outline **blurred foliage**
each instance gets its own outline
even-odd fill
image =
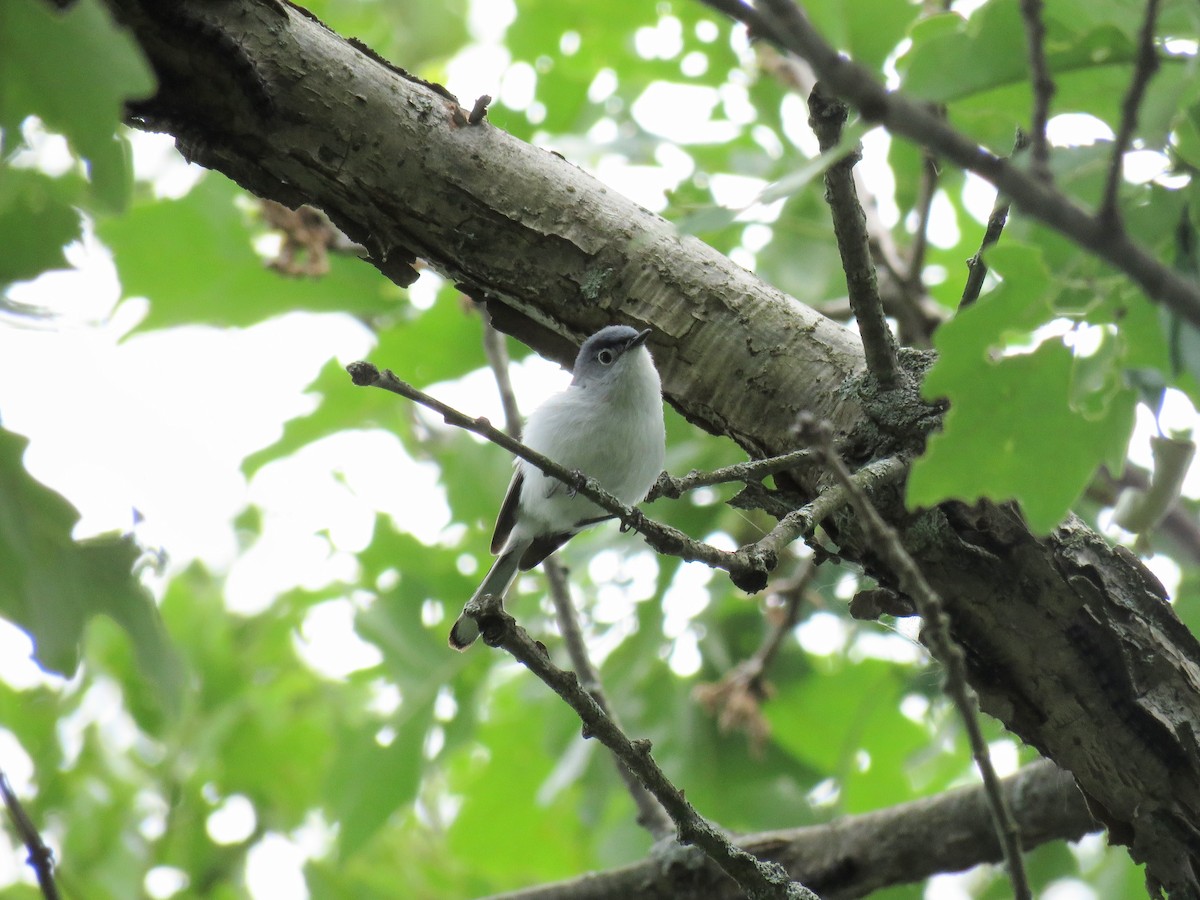
[[[314,406],[242,463],[250,479],[328,437],[380,429],[396,436],[412,459],[436,463],[454,521],[438,540],[423,543],[381,512],[347,580],[282,594],[263,612],[234,616],[225,609],[226,574],[196,563],[168,579],[156,611],[131,569],[139,550],[129,538],[74,541],[75,510],[22,469],[23,438],[0,432],[0,613],[34,638],[42,666],[75,677],[38,686],[0,685],[0,736],[11,735],[34,764],[29,810],[59,848],[60,879],[70,895],[104,899],[145,895],[151,871],[184,873],[183,897],[244,898],[253,849],[282,834],[308,850],[304,875],[313,898],[472,897],[633,861],[650,847],[610,760],[543,685],[481,646],[460,657],[445,650],[446,620],[473,588],[510,462],[492,447],[442,428],[385,392],[355,389],[332,359],[309,387]],[[930,795],[971,777],[966,742],[906,624],[854,622],[845,610],[861,573],[825,564],[769,674],[774,693],[760,707],[770,733],[763,744],[722,730],[692,695],[752,653],[766,630],[766,604],[673,559],[654,559],[635,537],[602,527],[579,537],[563,552],[609,697],[631,734],[652,739],[657,760],[702,812],[734,832],[800,826]],[[846,293],[819,180],[809,179],[804,103],[775,78],[760,49],[698,2],[574,4],[519,0],[506,30],[482,25],[497,3],[317,0],[309,6],[326,24],[426,78],[441,81],[462,51],[499,53],[534,86],[530,98],[499,90],[490,121],[596,171],[617,162],[656,176],[662,212],[804,303],[822,304]],[[114,253],[124,295],[149,298],[143,330],[198,323],[232,329],[290,312],[344,310],[372,327],[374,360],[419,385],[451,382],[483,367],[478,320],[448,284],[423,305],[352,258],[336,255],[325,278],[288,281],[265,269],[254,244],[268,231],[249,198],[215,174],[177,200],[133,182],[119,102],[153,89],[146,64],[96,0],[80,0],[61,14],[38,0],[7,0],[0,16],[0,287],[66,264],[63,249],[89,224]],[[941,328],[927,391],[953,404],[909,490],[915,503],[984,495],[1020,499],[1034,527],[1050,529],[1081,494],[1098,464],[1123,458],[1138,396],[1150,384],[1177,386],[1196,401],[1200,341],[1111,271],[1057,235],[1015,215],[989,259],[993,272],[977,305]],[[1028,127],[1030,94],[1018,0],[991,0],[968,18],[893,0],[816,0],[805,8],[838,49],[947,111],[948,120],[999,154],[1009,152],[1016,127]],[[1122,212],[1140,241],[1195,275],[1193,178],[1200,156],[1195,4],[1167,0],[1160,33],[1178,39],[1151,86],[1136,137],[1139,149],[1162,152],[1171,176],[1123,185]],[[1114,132],[1140,23],[1140,3],[1046,0],[1048,60],[1059,87],[1052,112],[1085,114]],[[942,168],[936,233],[925,258],[925,286],[936,301],[953,310],[983,229],[969,178]],[[1029,856],[1036,885],[1078,877],[1103,897],[1135,896],[1142,875],[1123,852],[1053,846]],[[879,197],[902,253],[912,245],[923,165],[919,149],[870,136],[877,166],[886,165],[893,183]],[[728,488],[651,506],[651,514],[697,536],[749,541],[770,523],[728,510]],[[373,652],[351,673],[332,677],[305,662],[302,635],[329,605],[352,610],[355,631]],[[1051,160],[1059,184],[1084,206],[1100,197],[1112,145],[1056,146]],[[733,445],[701,434],[668,410],[669,469],[712,468],[741,458]],[[513,590],[512,608],[561,662],[562,648],[538,578],[530,576]],[[30,161],[30,123],[66,137],[74,165],[52,174]],[[691,88],[678,118],[707,131],[683,138],[644,101],[665,85]],[[1176,608],[1191,627],[1200,621],[1198,576],[1185,568]],[[246,552],[262,537],[263,511],[249,508],[235,524]],[[1007,881],[990,868],[970,876],[976,897],[1005,896]],[[232,834],[219,820],[236,803],[253,811]],[[880,897],[920,898],[922,885],[881,891]],[[786,186],[772,202],[752,202],[769,183]],[[991,721],[987,737],[1000,747],[1011,740]],[[36,897],[32,887],[12,885],[3,896]]]
[[[119,213],[126,207],[132,186],[132,171],[127,138],[115,129],[124,101],[152,94],[155,80],[135,43],[115,23],[100,0],[82,0],[61,14],[40,0],[8,0],[0,11],[0,160],[16,151],[21,127],[31,116],[66,137],[80,164],[76,170],[57,178],[0,164],[0,291],[13,281],[32,278],[45,270],[66,265],[61,248],[81,234],[80,207],[98,213]]]

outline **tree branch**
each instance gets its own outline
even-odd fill
[[[1136,126],[1142,100],[1146,87],[1160,65],[1154,48],[1154,30],[1160,0],[1147,0],[1145,14],[1139,35],[1138,52],[1130,84],[1123,102],[1121,122],[1113,146],[1103,199],[1098,214],[1098,219],[1112,228],[1120,225],[1119,190],[1123,168],[1123,158],[1130,145]]]
[[[584,737],[596,737],[633,773],[664,808],[675,824],[678,842],[697,846],[743,889],[747,897],[763,900],[819,900],[810,890],[791,880],[780,865],[763,862],[735,846],[697,812],[665,775],[651,756],[650,742],[645,740],[631,741],[606,714],[591,694],[584,690],[574,674],[554,666],[543,647],[532,639],[503,608],[499,600],[489,594],[468,604],[480,625],[482,638],[488,645],[506,650],[560,696],[581,717]]]
[[[919,277],[920,268],[911,276],[912,266],[902,260],[891,230],[883,221],[879,212],[878,201],[864,181],[861,171],[855,166],[853,174],[856,189],[865,218],[870,250],[878,273],[878,287],[885,312],[896,320],[900,343],[910,346],[930,347],[930,335],[939,323],[947,318],[944,307],[929,295]],[[808,97],[817,82],[810,66],[794,55],[779,52],[769,44],[760,42],[755,45],[759,67],[798,95]],[[822,305],[821,312],[842,322],[854,315],[846,297],[841,303]],[[924,255],[914,252],[909,259]]]
[[[850,504],[877,545],[879,553],[888,563],[902,590],[912,598],[925,624],[925,635],[930,652],[945,668],[944,690],[954,704],[966,730],[974,759],[981,775],[996,829],[1010,874],[1014,895],[1019,900],[1029,900],[1032,896],[1021,857],[1019,830],[1006,802],[977,719],[978,698],[968,683],[963,650],[951,636],[949,619],[941,600],[902,545],[896,533],[882,518],[868,497],[855,482],[833,445],[828,426],[802,415],[799,428],[824,454],[827,465],[838,483],[846,490]]]
[[[496,382],[505,418],[505,431],[514,439],[519,440],[522,432],[522,419],[516,399],[508,369],[509,360],[504,335],[492,326],[491,322],[487,320],[486,315],[483,324],[483,345],[486,357]]]
[[[747,835],[738,838],[738,845],[758,857],[777,861],[827,900],[852,900],[893,885],[917,882],[937,873],[957,871],[1004,859],[992,825],[984,787],[975,784],[871,813],[837,819],[827,824]],[[741,900],[742,895],[727,884],[713,884],[717,874],[710,863],[701,871],[665,866],[653,857],[631,865],[562,882],[495,896],[491,900],[652,900]],[[1018,821],[1026,850],[1054,840],[1075,840],[1097,828],[1072,777],[1048,762],[1037,762],[1000,781],[1002,790]]]
[[[983,285],[988,269],[985,257],[986,250],[998,242],[1006,224],[1011,204],[1006,196],[998,192],[981,241],[979,250],[968,261],[968,276],[965,283],[959,306],[960,310],[971,305],[977,300]],[[1029,146],[1029,138],[1023,131],[1018,130],[1013,149],[1013,157]]]
[[[765,586],[768,574],[774,569],[783,550],[802,535],[809,534],[825,518],[845,502],[841,488],[836,486],[822,493],[810,503],[789,513],[764,537],[735,551],[725,551],[691,538],[679,530],[648,518],[637,508],[624,505],[585,473],[569,470],[493,427],[486,418],[472,418],[399,379],[389,370],[380,371],[372,364],[360,361],[346,367],[356,385],[377,387],[399,394],[441,414],[446,422],[482,436],[566,484],[618,519],[623,526],[641,533],[653,550],[689,561],[696,561],[727,571],[734,584],[749,593],[755,593]],[[853,476],[865,485],[873,487],[899,479],[907,469],[897,458],[887,458],[862,468]]]
[[[913,237],[905,280],[911,286],[918,288],[922,286],[922,276],[928,243],[928,230],[933,200],[936,194],[940,173],[940,166],[935,156],[926,149],[922,155],[922,171],[917,202],[917,223]]]
[[[896,356],[896,343],[886,320],[878,290],[876,275],[871,259],[863,209],[858,200],[853,177],[854,166],[861,158],[861,146],[825,171],[825,198],[830,207],[834,229],[846,279],[850,303],[858,323],[868,367],[883,390],[892,390],[900,377]],[[839,144],[848,114],[846,105],[824,91],[818,83],[808,97],[809,123],[816,133],[822,153],[828,153]]]
[[[623,727],[609,704],[598,673],[590,658],[570,595],[565,568],[556,556],[550,556],[542,565],[564,642],[573,667],[583,687],[619,730]],[[666,810],[637,777],[618,759],[614,759],[618,773],[635,804],[638,824],[647,830],[655,840],[660,840],[673,833],[675,826]]]
[[[766,679],[766,673],[782,645],[798,621],[801,607],[808,589],[817,571],[816,557],[809,557],[801,562],[799,572],[773,586],[772,596],[782,598],[782,608],[772,617],[769,610],[766,620],[768,625],[763,641],[751,656],[734,666],[717,682],[696,685],[692,695],[712,713],[716,715],[721,731],[740,730],[747,733],[752,751],[758,755],[770,732],[769,724],[761,712],[761,703],[771,695],[772,689]]]
[[[1032,168],[1035,176],[1047,182],[1051,180],[1047,126],[1050,103],[1056,89],[1048,68],[1045,52],[1045,32],[1042,0],[1021,0],[1021,12],[1024,19],[1033,94],[1033,104],[1031,115]]]
[[[699,0],[743,22],[756,33],[807,59],[825,85],[856,107],[865,118],[936,153],[940,158],[979,175],[1009,197],[1024,214],[1046,225],[1125,274],[1152,299],[1168,307],[1195,326],[1200,327],[1200,286],[1169,268],[1121,229],[1114,229],[1080,207],[1047,181],[1025,172],[962,135],[928,109],[897,91],[888,91],[867,69],[843,57],[818,34],[809,21],[789,0],[767,0],[762,9],[755,9],[740,0]]]
[[[692,470],[687,475],[675,478],[666,473],[662,473],[648,496],[647,502],[662,497],[677,499],[684,493],[701,487],[737,481],[748,483],[757,482],[768,476],[818,462],[813,450],[801,449],[780,456],[734,464],[706,472]]]
[[[45,843],[36,827],[13,790],[6,774],[0,770],[0,792],[13,827],[28,851],[28,863],[35,871],[38,883],[45,900],[59,900],[60,895],[54,878],[54,859],[53,852]]]
[[[736,442],[754,458],[795,450],[794,415],[803,408],[836,426],[854,460],[909,454],[939,419],[907,389],[877,407],[862,381],[864,362],[858,338],[610,189],[560,157],[516,139],[485,119],[473,127],[449,92],[396,68],[291,6],[243,0],[105,0],[134,36],[159,76],[158,95],[137,107],[140,127],[170,131],[193,158],[259,195],[289,204],[312,203],[371,253],[369,262],[400,285],[411,282],[416,257],[486,302],[498,327],[558,361],[569,362],[579,337],[617,319],[653,329],[664,395],[689,421]],[[1070,517],[1049,535],[1037,536],[1007,505],[946,503],[928,511],[907,511],[898,485],[872,495],[946,604],[982,707],[1027,743],[1072,772],[1119,843],[1169,890],[1198,893],[1196,836],[1187,823],[1200,820],[1200,774],[1194,724],[1200,716],[1200,642],[1177,618],[1156,578],[1132,555]],[[864,71],[830,51],[816,61],[823,81],[897,136],[926,142],[944,162],[977,171],[1012,198],[1014,207],[1065,232],[1193,322],[1200,320],[1200,289],[1036,179],[987,153],[902,96],[888,93]],[[889,587],[890,575],[853,515],[825,523],[842,554]],[[823,487],[819,471],[793,472],[800,496],[817,496]],[[784,516],[796,504],[754,485],[746,490]],[[902,352],[901,363],[917,378],[927,357]],[[247,65],[227,65],[233,47]],[[181,13],[199,25],[180,28]]]

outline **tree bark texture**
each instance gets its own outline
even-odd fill
[[[399,284],[410,283],[420,257],[491,308],[496,323],[550,357],[569,361],[582,337],[615,320],[649,328],[667,399],[692,422],[735,441],[756,457],[795,449],[794,422],[802,410],[827,420],[840,433],[847,461],[855,466],[884,455],[918,453],[939,412],[918,396],[919,377],[930,358],[911,350],[901,354],[907,377],[885,393],[865,374],[861,344],[855,336],[603,185],[560,157],[517,140],[484,120],[473,125],[455,97],[377,58],[365,47],[337,36],[302,10],[275,0],[206,0],[165,4],[144,0],[108,0],[132,29],[161,79],[159,94],[130,108],[143,127],[171,132],[186,155],[267,199],[316,205],[370,254],[370,262]],[[1200,644],[1175,616],[1158,581],[1126,549],[1112,547],[1073,517],[1044,539],[1032,534],[1010,505],[949,503],[915,515],[904,510],[901,487],[877,491],[874,500],[945,602],[984,708],[1021,738],[1073,774],[1100,822],[1177,897],[1200,896],[1200,744]],[[826,525],[843,552],[886,585],[892,582],[852,515],[844,510]],[[821,488],[820,472],[806,472],[790,484],[799,502]]]

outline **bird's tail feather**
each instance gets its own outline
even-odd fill
[[[499,597],[503,597],[517,573],[520,559],[526,548],[524,544],[505,549],[497,558],[473,596],[472,600],[488,594]],[[477,621],[466,615],[464,610],[455,622],[449,634],[449,647],[462,652],[473,643],[480,633]]]

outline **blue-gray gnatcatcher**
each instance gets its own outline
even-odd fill
[[[582,471],[627,506],[642,501],[664,467],[665,438],[660,379],[645,342],[651,331],[638,331],[627,326],[607,326],[586,340],[579,351],[569,388],[545,401],[528,419],[524,435],[525,444],[568,469]],[[610,517],[605,511],[558,480],[520,459],[499,513],[490,549],[497,557],[472,599],[489,594],[502,598],[518,571],[533,568],[582,529]],[[478,624],[464,613],[459,616],[449,633],[449,645],[463,651],[479,636]]]

